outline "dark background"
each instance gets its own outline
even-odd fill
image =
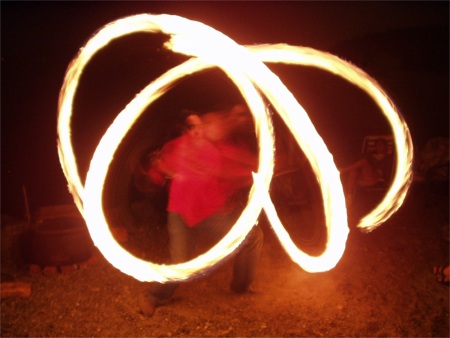
[[[25,186],[31,211],[41,206],[71,202],[60,166],[56,148],[57,100],[68,64],[92,35],[104,25],[119,18],[140,13],[173,14],[200,21],[226,34],[240,44],[286,43],[311,47],[332,53],[359,66],[376,79],[389,93],[410,126],[416,151],[420,149],[429,138],[448,135],[449,125],[449,1],[379,2],[281,2],[179,2],[175,1],[135,2],[41,2],[1,1],[1,8],[1,175],[2,213],[22,217],[25,211],[23,190]],[[87,68],[75,101],[74,134],[75,149],[80,159],[80,173],[84,176],[90,158],[100,137],[111,121],[136,94],[155,77],[184,59],[160,49],[162,37],[150,37],[138,35],[116,42],[100,53]],[[334,76],[316,70],[281,65],[271,66],[303,105],[333,154],[338,165],[343,165],[357,157],[364,135],[389,131],[386,123],[377,109],[364,94]],[[233,88],[221,74],[215,74],[185,80],[181,91],[176,90],[156,104],[154,110],[189,108],[233,94]],[[161,112],[158,123],[164,123],[164,116]]]

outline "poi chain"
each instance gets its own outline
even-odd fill
[[[406,124],[385,92],[374,80],[360,69],[332,55],[309,48],[284,45],[241,46],[223,34],[204,24],[177,16],[141,14],[120,19],[105,26],[92,37],[69,65],[59,97],[58,134],[58,151],[62,167],[75,203],[85,219],[94,243],[110,263],[123,272],[139,280],[165,282],[172,280],[185,280],[214,265],[235,251],[257,221],[260,213],[264,209],[281,243],[293,261],[308,272],[326,271],[334,267],[343,255],[348,235],[347,215],[344,195],[339,173],[325,144],[316,131],[306,112],[276,75],[271,72],[263,62],[276,62],[317,67],[331,72],[349,81],[363,90],[377,103],[392,127],[397,153],[397,167],[393,182],[383,201],[357,225],[369,232],[385,221],[401,206],[411,181],[412,141]],[[259,165],[246,207],[228,234],[207,252],[187,262],[174,265],[162,265],[142,260],[132,255],[117,243],[111,233],[103,212],[102,203],[103,187],[110,163],[121,141],[133,124],[149,105],[166,92],[173,83],[188,75],[212,67],[220,67],[236,85],[246,101],[254,118],[259,147]],[[172,51],[193,57],[184,63],[168,71],[145,87],[118,115],[101,139],[93,155],[84,187],[81,182],[71,141],[70,125],[73,102],[81,74],[92,57],[114,39],[138,32],[163,33],[172,37],[164,46]],[[274,139],[272,122],[260,94],[265,96],[284,120],[311,164],[321,188],[326,219],[327,243],[325,250],[320,256],[311,257],[296,247],[278,217],[268,191],[274,168]]]

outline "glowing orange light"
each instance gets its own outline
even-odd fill
[[[412,142],[406,125],[383,90],[364,72],[334,56],[308,48],[278,45],[244,47],[237,44],[226,36],[201,23],[175,16],[142,14],[121,19],[108,24],[89,40],[69,66],[60,94],[58,125],[58,150],[62,167],[75,202],[86,221],[93,241],[110,263],[122,271],[142,281],[165,281],[186,279],[215,264],[234,251],[254,225],[262,209],[266,212],[280,241],[292,259],[305,270],[312,272],[325,271],[334,267],[343,255],[348,234],[347,218],[344,195],[338,171],[328,150],[312,124],[306,112],[274,73],[266,67],[263,62],[279,62],[320,67],[341,76],[366,91],[381,108],[393,127],[399,161],[394,182],[386,197],[377,208],[361,222],[360,227],[371,230],[383,222],[401,205],[410,181]],[[235,224],[224,238],[207,252],[188,262],[174,265],[159,265],[136,258],[120,246],[111,234],[102,209],[103,186],[110,163],[121,141],[138,117],[155,100],[166,92],[171,84],[185,76],[209,67],[220,67],[236,85],[246,100],[254,117],[259,146],[259,165],[246,207]],[[145,87],[119,114],[103,136],[93,156],[84,187],[80,180],[70,137],[70,124],[73,100],[81,74],[92,56],[114,39],[137,32],[162,32],[172,37],[165,47],[173,51],[194,57],[186,62],[170,70]],[[276,213],[268,192],[274,165],[274,140],[272,123],[259,93],[265,95],[285,121],[309,160],[320,183],[324,202],[328,239],[326,248],[321,256],[311,257],[297,248],[282,225]]]

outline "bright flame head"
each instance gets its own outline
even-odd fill
[[[279,62],[319,67],[341,76],[367,92],[381,108],[393,127],[398,156],[398,165],[394,182],[382,203],[361,222],[360,227],[371,230],[388,218],[402,203],[411,177],[412,143],[406,125],[387,96],[377,83],[358,68],[334,56],[308,48],[279,45],[242,47],[226,36],[203,24],[176,16],[142,14],[121,19],[106,25],[89,40],[69,66],[60,94],[58,125],[58,150],[62,166],[75,202],[85,219],[94,243],[111,263],[120,270],[142,281],[160,281],[186,279],[216,263],[233,252],[252,228],[263,207],[286,251],[299,266],[310,272],[324,271],[333,268],[340,259],[345,249],[348,231],[345,201],[339,173],[327,148],[312,124],[306,112],[280,80],[262,62]],[[175,265],[160,265],[138,259],[118,245],[111,234],[103,213],[102,202],[103,186],[110,163],[120,142],[143,111],[169,89],[170,85],[183,77],[209,67],[220,67],[236,85],[245,99],[254,117],[259,146],[259,172],[254,174],[254,185],[250,192],[248,204],[231,230],[223,239],[207,252],[191,261]],[[152,82],[135,97],[116,118],[102,138],[93,156],[84,187],[79,176],[70,136],[70,125],[73,101],[81,74],[92,57],[112,40],[136,32],[166,33],[172,37],[166,47],[173,51],[194,57],[186,62],[170,70]],[[267,98],[284,120],[308,158],[320,183],[324,202],[328,240],[326,248],[321,256],[311,257],[297,248],[284,228],[276,213],[268,192],[273,170],[274,142],[272,123],[260,94]]]

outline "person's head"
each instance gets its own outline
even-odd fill
[[[226,125],[226,117],[227,119],[226,113],[222,112],[210,112],[202,115],[203,130],[204,136],[209,140],[213,142],[219,141],[225,138],[228,134],[228,129]]]
[[[375,140],[375,153],[380,154],[387,154],[388,152],[388,144],[386,140],[382,138]]]
[[[198,138],[203,136],[203,130],[202,120],[199,116],[195,114],[190,114],[186,119],[186,123],[187,133],[194,137]]]
[[[247,126],[249,121],[251,121],[250,115],[247,107],[243,104],[237,104],[225,109],[209,112],[203,115],[202,118],[204,129],[204,136],[213,142],[216,142],[227,138],[239,128],[243,126]]]
[[[234,105],[230,112],[230,116],[234,124],[237,126],[247,123],[248,123],[251,117],[248,107],[244,104],[237,104],[235,105]]]

